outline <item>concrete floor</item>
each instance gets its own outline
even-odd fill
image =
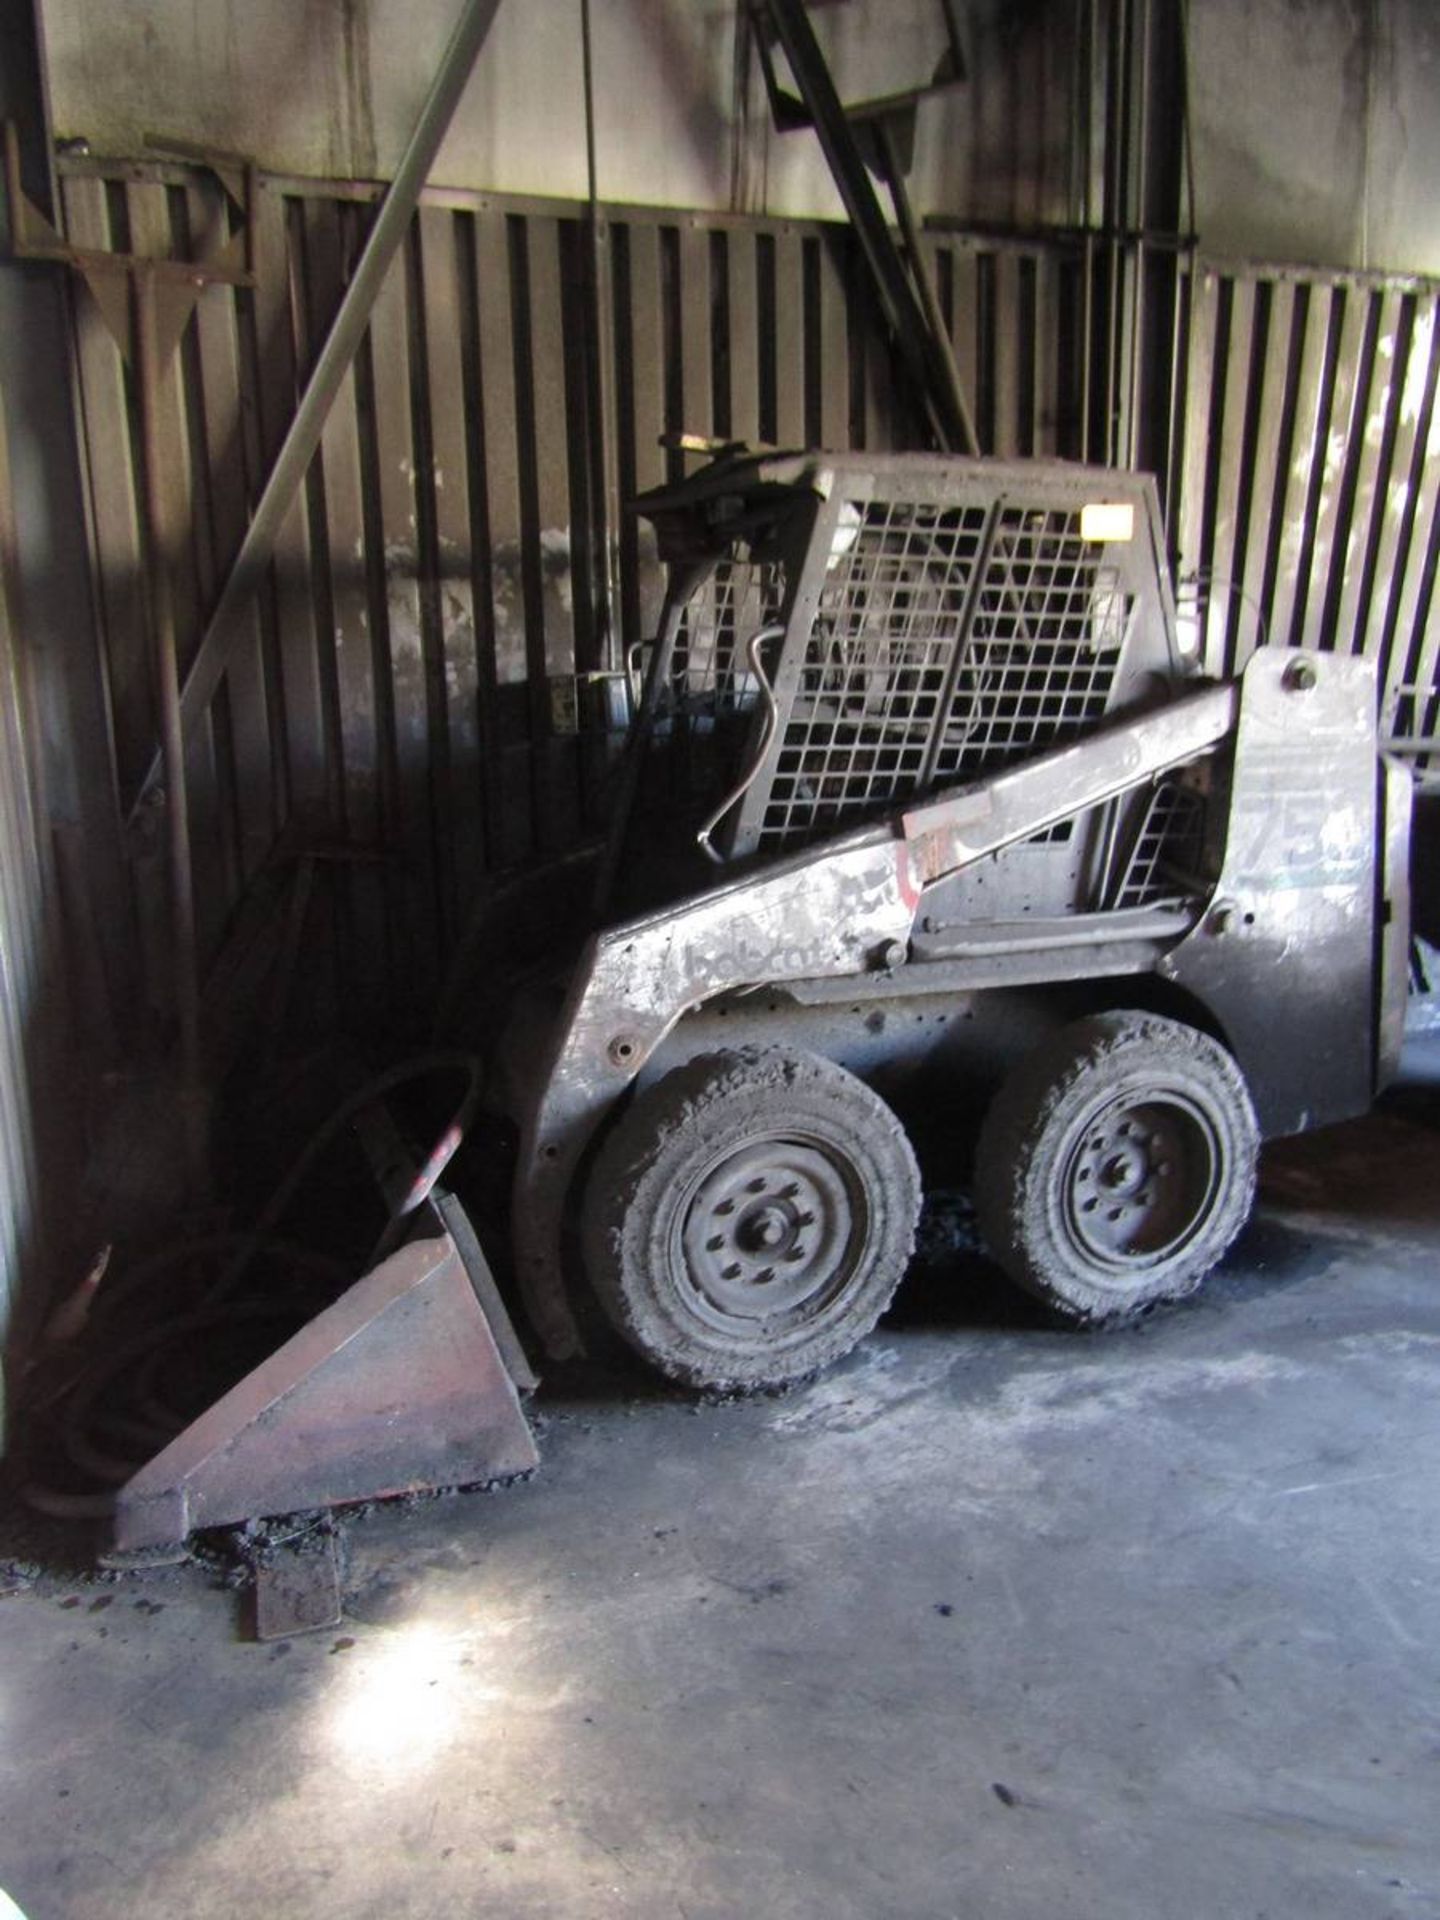
[[[873,1920],[903,1916],[1123,1920],[1440,1915],[1440,1192],[1433,1125],[1394,1113],[1268,1155],[1265,1205],[1237,1253],[1199,1301],[1126,1334],[1088,1337],[1054,1331],[974,1266],[938,1260],[914,1279],[894,1320],[834,1376],[783,1399],[709,1407],[596,1382],[548,1405],[541,1476],[520,1489],[373,1511],[349,1529],[351,1614],[342,1630],[270,1647],[244,1640],[242,1605],[196,1567],[105,1582],[11,1574],[0,1612],[0,1882],[31,1919],[487,1915]]]

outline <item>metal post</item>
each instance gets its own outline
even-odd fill
[[[617,517],[610,498],[609,451],[614,444],[610,357],[609,277],[606,268],[606,232],[600,210],[596,153],[591,0],[581,0],[584,110],[586,133],[589,295],[592,306],[588,359],[591,389],[590,425],[591,559],[599,557],[598,577],[593,581],[597,598],[598,666],[609,672],[623,668],[623,647],[614,623],[615,591],[612,531]]]
[[[461,15],[394,179],[384,195],[357,266],[263,488],[243,540],[179,691],[181,732],[188,734],[207,708],[224,675],[238,632],[237,617],[261,584],[277,535],[319,444],[331,408],[366,331],[374,304],[393,258],[402,241],[439,148],[501,0],[464,0]],[[149,766],[131,814],[137,815],[162,772],[159,753]]]
[[[1121,288],[1121,233],[1125,227],[1129,173],[1129,47],[1131,43],[1131,0],[1117,0],[1110,16],[1110,46],[1106,76],[1106,203],[1104,209],[1108,279],[1106,286],[1106,437],[1103,442],[1105,467],[1119,467],[1119,357],[1123,343],[1123,325],[1119,311]]]
[[[1129,411],[1127,464],[1133,468],[1139,461],[1142,394],[1146,256],[1145,235],[1150,222],[1149,185],[1150,90],[1151,86],[1152,36],[1151,0],[1142,0],[1140,31],[1140,71],[1138,89],[1138,131],[1136,140],[1135,223],[1138,236],[1134,243],[1129,385]]]
[[[1086,26],[1084,72],[1084,155],[1082,337],[1083,343],[1082,377],[1081,438],[1080,459],[1089,462],[1092,426],[1094,337],[1094,286],[1095,264],[1093,225],[1093,147],[1096,26],[1096,0],[1086,0]]]
[[[165,471],[157,409],[161,370],[156,275],[142,263],[130,272],[134,306],[134,364],[140,421],[143,476],[143,528],[160,709],[171,893],[174,975],[179,1034],[182,1120],[188,1171],[193,1192],[205,1186],[207,1168],[205,1102],[200,1052],[198,954],[176,637],[171,578],[171,535],[162,506]]]
[[[962,450],[978,458],[981,449],[936,289],[931,279],[890,124],[883,116],[875,124],[874,135],[913,277],[934,344],[936,366],[948,394],[950,406],[961,428]]]

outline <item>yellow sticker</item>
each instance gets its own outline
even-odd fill
[[[1081,510],[1081,535],[1084,540],[1094,542],[1130,542],[1134,536],[1134,507],[1132,502],[1114,503],[1088,503]]]

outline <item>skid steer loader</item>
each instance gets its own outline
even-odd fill
[[[521,1129],[512,1236],[522,1298],[552,1357],[577,1353],[593,1305],[644,1358],[676,1381],[722,1389],[779,1385],[837,1360],[875,1324],[907,1268],[922,1197],[914,1136],[940,1111],[979,1127],[970,1174],[982,1236],[1011,1278],[1070,1317],[1104,1322],[1189,1293],[1224,1254],[1252,1205],[1258,1142],[1360,1112],[1394,1069],[1406,987],[1409,776],[1378,753],[1373,668],[1354,657],[1261,647],[1234,683],[1206,679],[1175,611],[1154,484],[1143,476],[1063,464],[855,454],[759,455],[733,448],[642,500],[670,581],[627,743],[623,801],[601,875],[609,921],[567,973],[529,1001],[504,1047],[508,1107]]]

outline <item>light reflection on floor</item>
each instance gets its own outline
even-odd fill
[[[362,1649],[356,1648],[342,1674],[338,1696],[327,1709],[328,1735],[343,1762],[393,1777],[413,1772],[435,1760],[457,1737],[478,1708],[501,1698],[500,1689],[483,1685],[466,1673],[464,1687],[456,1684],[457,1657],[471,1637],[448,1633],[424,1618],[395,1628]]]

